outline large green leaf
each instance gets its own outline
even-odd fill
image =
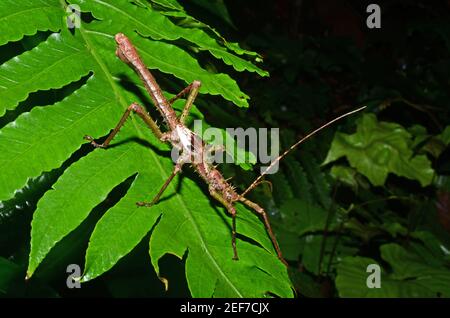
[[[136,46],[147,65],[189,83],[196,79],[203,81],[201,93],[221,96],[239,106],[247,106],[248,98],[229,75],[208,72],[196,61],[195,54],[176,40],[184,38],[200,49],[208,51],[236,69],[252,71],[250,65],[204,32],[178,27],[156,10],[138,5],[130,1],[68,1],[80,6],[82,12],[91,12],[95,20],[69,32],[63,22],[66,14],[64,2],[56,0],[38,1],[54,11],[30,9],[26,15],[28,1],[20,0],[0,12],[0,21],[10,19],[16,12],[27,25],[8,29],[0,35],[5,43],[42,30],[60,31],[30,50],[9,60],[0,67],[0,115],[9,110],[14,112],[20,102],[27,103],[27,97],[34,92],[59,88],[84,78],[82,86],[55,104],[36,107],[23,114],[17,113],[17,118],[0,129],[0,200],[8,200],[32,178],[59,167],[79,149],[86,134],[99,138],[107,134],[116,123],[128,105],[134,101],[149,106],[149,100],[136,74],[115,56],[114,33],[121,32],[127,34]],[[104,202],[113,189],[126,180],[133,181],[125,196],[101,217],[92,234],[86,254],[83,280],[88,281],[106,272],[135,247],[153,227],[150,250],[153,265],[159,274],[158,260],[167,252],[182,257],[187,253],[186,276],[193,296],[230,296],[261,297],[270,293],[283,297],[293,296],[286,268],[277,258],[261,220],[254,214],[239,205],[238,233],[247,239],[238,238],[237,243],[241,261],[232,261],[230,218],[222,207],[216,207],[200,184],[201,180],[181,177],[171,184],[159,204],[151,208],[138,208],[134,202],[152,199],[172,170],[169,148],[158,141],[138,117],[131,116],[109,149],[96,149],[72,164],[38,203],[32,222],[31,245],[27,274],[30,278],[55,245],[81,225],[95,207]],[[47,21],[43,18],[46,14],[52,16]],[[136,90],[125,89],[132,84]]]
[[[386,244],[381,247],[381,255],[384,260],[389,263],[392,268],[392,273],[389,273],[382,269],[381,274],[381,288],[368,288],[366,282],[367,278],[371,273],[366,271],[369,264],[379,264],[374,260],[362,257],[350,257],[344,258],[338,267],[338,275],[336,279],[336,284],[339,291],[339,295],[343,297],[450,297],[450,270],[446,267],[433,264],[427,259],[423,258],[416,254],[411,252],[396,244]]]
[[[358,120],[356,133],[352,134],[336,133],[328,154],[324,162],[326,164],[345,156],[353,168],[355,168],[369,179],[372,184],[380,186],[384,184],[389,173],[391,173],[411,179],[419,181],[422,186],[429,185],[432,181],[434,173],[430,162],[425,155],[413,155],[411,134],[400,125],[395,123],[383,122],[378,122],[374,114],[364,114],[364,116]]]

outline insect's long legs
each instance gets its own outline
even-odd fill
[[[189,92],[189,94],[183,109],[182,113],[179,118],[180,122],[184,124],[186,118],[189,113],[190,109],[192,106],[194,101],[198,94],[199,89],[201,85],[201,81],[195,80],[175,96],[169,100],[169,104],[171,104],[178,99],[185,95]]]
[[[224,199],[222,195],[216,191],[210,190],[210,194],[224,206],[231,215],[232,219],[232,246],[234,255],[233,256],[233,260],[238,260],[239,258],[237,253],[236,242],[236,210],[232,202],[230,202]]]
[[[268,216],[264,209],[257,204],[243,197],[239,197],[239,201],[246,205],[255,211],[262,216],[265,224],[266,229],[271,239],[278,256],[281,261],[287,266],[288,266],[287,262],[284,259],[274,234],[271,227],[268,217]]]
[[[187,94],[189,91],[190,93],[193,83],[190,84],[179,92],[178,94],[174,96],[168,101],[171,105],[177,100],[181,98]]]
[[[156,123],[155,123],[151,117],[140,105],[136,103],[132,103],[127,109],[121,118],[119,122],[113,130],[108,136],[106,140],[101,144],[96,143],[93,137],[86,135],[83,139],[89,140],[93,146],[103,148],[107,147],[112,140],[119,131],[126,121],[132,111],[139,115],[150,128],[159,140],[163,135]]]
[[[177,163],[174,167],[174,169],[169,177],[165,182],[157,194],[152,200],[151,202],[143,202],[143,201],[135,203],[139,206],[143,206],[150,207],[157,203],[159,200],[161,196],[168,186],[175,176],[181,171],[182,165],[182,164]]]

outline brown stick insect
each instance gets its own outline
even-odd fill
[[[124,124],[129,115],[133,112],[143,119],[158,139],[171,145],[178,150],[180,154],[175,164],[173,171],[154,198],[149,202],[136,202],[138,206],[150,207],[156,203],[175,176],[181,171],[184,164],[190,163],[200,176],[208,185],[209,193],[226,208],[232,218],[232,236],[233,260],[239,260],[236,246],[236,215],[235,202],[241,202],[262,217],[267,231],[279,258],[286,266],[287,264],[283,257],[269,221],[268,215],[261,206],[243,197],[260,183],[262,177],[280,160],[301,143],[319,131],[340,119],[363,109],[363,107],[347,113],[336,118],[310,133],[293,145],[269,165],[266,169],[242,194],[238,194],[235,189],[214,166],[208,156],[217,151],[217,147],[208,144],[198,135],[185,126],[185,121],[187,116],[200,88],[200,81],[194,81],[170,100],[166,99],[155,79],[143,62],[129,39],[123,33],[119,33],[114,36],[117,44],[116,55],[124,62],[132,67],[139,76],[151,98],[153,103],[161,114],[168,128],[167,132],[162,132],[159,127],[149,114],[138,103],[132,103],[127,109],[116,126],[102,144],[97,144],[92,136],[83,137],[96,147],[106,148]],[[185,105],[179,118],[171,105],[174,101],[187,94],[188,94]]]

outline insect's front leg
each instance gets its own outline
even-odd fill
[[[179,119],[182,124],[184,124],[186,118],[189,113],[190,109],[192,106],[194,101],[198,94],[201,85],[201,81],[195,80],[189,85],[179,93],[171,99],[169,100],[169,104],[171,104],[175,101],[183,96],[189,92],[189,94],[182,112]]]
[[[86,135],[83,139],[90,141],[93,146],[100,148],[106,148],[112,140],[120,130],[132,112],[138,114],[154,133],[156,137],[160,139],[163,135],[155,121],[152,118],[143,108],[143,107],[136,103],[132,103],[127,109],[124,113],[116,126],[113,130],[108,136],[106,140],[101,144],[96,143],[93,137]]]

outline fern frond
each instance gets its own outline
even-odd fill
[[[308,152],[304,152],[301,156],[301,161],[302,165],[307,173],[310,181],[313,186],[314,193],[317,197],[319,203],[326,209],[328,209],[331,203],[331,191],[329,183],[325,174],[320,170],[320,166],[316,159]]]
[[[58,31],[63,27],[63,23],[61,11],[61,5],[59,1],[50,0],[28,1],[4,0],[0,2],[0,45],[3,45],[8,42],[13,41],[17,41],[21,39],[26,35],[32,35],[39,31]],[[30,16],[34,20],[30,24]]]
[[[297,197],[308,203],[313,203],[314,201],[312,195],[312,187],[305,172],[303,168],[298,161],[291,157],[286,157],[284,163],[288,171],[288,177],[293,188],[293,191]]]
[[[178,27],[158,11],[123,0],[101,0],[67,1],[72,4],[78,4],[82,12],[90,13],[95,19],[90,22],[81,22],[81,27],[69,31],[65,22],[66,6],[64,1],[53,0],[27,1],[1,1],[0,23],[17,23],[17,27],[2,27],[0,43],[17,40],[27,35],[46,30],[59,31],[31,50],[12,58],[0,67],[0,117],[8,110],[20,112],[18,103],[27,103],[27,98],[31,93],[64,87],[83,78],[87,78],[86,83],[57,103],[32,108],[30,112],[20,114],[0,130],[0,200],[8,200],[31,179],[60,166],[84,143],[83,136],[90,135],[99,138],[106,135],[113,128],[128,105],[135,101],[150,106],[137,76],[115,56],[114,33],[123,32],[132,40],[147,65],[189,83],[196,79],[203,81],[200,93],[220,96],[238,106],[248,106],[248,97],[228,74],[213,73],[202,68],[197,61],[194,53],[190,53],[175,40],[185,39],[200,50],[205,50],[236,69],[256,71],[215,40],[201,30]],[[168,252],[181,258],[187,251],[186,274],[192,296],[231,296],[262,297],[269,291],[283,297],[292,297],[291,285],[285,268],[278,260],[263,225],[256,215],[239,206],[238,232],[253,241],[238,240],[241,260],[237,262],[232,261],[230,220],[223,208],[216,208],[195,181],[183,177],[184,186],[176,193],[175,180],[161,203],[151,208],[137,208],[135,202],[149,199],[161,186],[172,169],[171,159],[165,156],[168,149],[153,137],[145,125],[134,117],[125,124],[110,149],[96,149],[69,166],[51,189],[40,199],[32,221],[31,242],[28,276],[32,276],[51,249],[85,220],[94,207],[101,203],[116,186],[130,177],[134,178],[131,187],[118,203],[104,214],[94,229],[86,255],[84,281],[95,278],[107,271],[138,244],[151,228],[155,226],[150,243],[150,253],[154,267],[158,270],[158,259]],[[138,89],[134,90],[125,89],[124,81]],[[198,276],[198,268],[202,269],[202,275]]]

